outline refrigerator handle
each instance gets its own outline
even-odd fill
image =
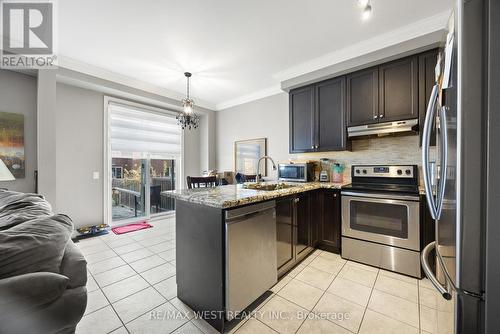
[[[442,296],[444,298],[447,300],[451,300],[452,296],[445,287],[443,287],[437,279],[432,271],[428,262],[428,257],[431,251],[435,248],[436,244],[435,241],[428,244],[423,250],[421,256],[421,261],[422,267],[427,277]]]
[[[447,108],[446,106],[442,106],[440,110],[440,116],[439,118],[440,122],[441,144],[441,163],[439,183],[437,198],[436,215],[435,219],[439,220],[442,211],[444,199],[446,180],[447,173],[448,155],[448,131],[446,122],[447,122],[446,114]]]
[[[426,114],[423,130],[422,141],[422,165],[425,193],[426,198],[430,213],[432,218],[436,220],[437,214],[437,209],[435,200],[433,194],[431,180],[431,174],[429,160],[429,148],[430,144],[431,128],[435,113],[436,108],[436,104],[438,97],[438,86],[437,84],[433,87],[427,109]]]

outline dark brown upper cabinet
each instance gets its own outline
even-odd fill
[[[307,152],[314,151],[315,147],[314,122],[314,103],[315,97],[314,90],[314,86],[308,86],[291,91],[289,95],[289,108],[290,116],[289,125],[290,137],[289,148],[291,153],[302,152]]]
[[[348,126],[353,126],[370,124],[378,122],[379,108],[379,93],[378,95],[379,77],[378,68],[376,67],[360,71],[347,75],[347,108]]]
[[[316,151],[339,151],[351,148],[347,140],[346,125],[346,102],[345,77],[340,77],[317,84],[315,89],[316,97],[315,111],[317,128],[316,135]]]
[[[346,134],[345,81],[345,77],[340,77],[315,84],[291,91],[290,94],[290,153],[336,151],[350,149]]]
[[[412,56],[378,66],[379,88],[379,109],[378,118],[379,122],[387,122],[418,118],[418,63],[417,56]]]
[[[418,60],[419,82],[419,115],[420,137],[420,144],[422,141],[423,125],[424,125],[427,107],[433,87],[435,83],[435,67],[437,63],[438,49],[435,49],[419,55]],[[436,146],[435,124],[433,124],[433,130],[430,139],[430,146]]]

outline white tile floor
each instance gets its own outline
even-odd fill
[[[364,333],[450,333],[450,328],[436,328],[438,318],[447,319],[453,316],[452,303],[444,301],[427,280],[420,280],[341,259],[339,255],[317,250],[280,280],[271,290],[273,294],[259,305],[255,316],[243,321],[230,332],[239,334],[296,333]],[[107,235],[80,241],[78,245],[87,258],[89,275],[88,284],[88,304],[86,312],[77,329],[77,334],[172,333],[210,334],[217,332],[204,321],[188,316],[189,308],[176,298],[175,265],[175,222],[172,218],[152,223],[154,228],[117,236],[112,233]],[[276,319],[277,312],[281,312],[286,319]],[[324,314],[337,315],[326,319],[320,317]]]

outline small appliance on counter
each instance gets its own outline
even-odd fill
[[[297,182],[312,182],[314,179],[314,164],[307,162],[305,163],[294,163],[278,164],[278,178],[280,181]]]
[[[321,169],[319,177],[319,181],[322,182],[329,182],[330,180],[329,174],[330,164],[330,159],[326,158],[322,158],[321,160],[320,158]]]

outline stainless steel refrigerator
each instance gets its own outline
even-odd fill
[[[436,241],[426,246],[422,254],[422,266],[427,276],[444,299],[453,301],[452,317],[436,317],[436,328],[450,328],[453,333],[500,333],[498,301],[500,254],[500,233],[498,211],[498,187],[491,187],[499,182],[492,170],[500,154],[500,142],[492,142],[498,135],[498,94],[499,69],[497,60],[500,56],[498,50],[500,10],[499,0],[458,0],[448,26],[448,31],[436,70],[436,83],[428,106],[422,143],[423,170],[428,208],[435,220],[436,232]],[[429,154],[430,135],[436,132],[437,148],[434,157]],[[436,267],[434,271],[429,265],[429,258],[436,255]],[[441,325],[440,321],[450,322]]]

